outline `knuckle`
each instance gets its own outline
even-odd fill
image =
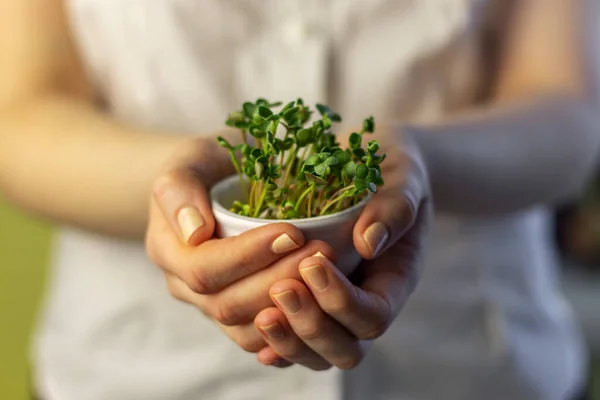
[[[156,199],[162,199],[165,195],[178,181],[180,179],[179,172],[173,170],[165,173],[155,180],[152,188],[152,192]]]
[[[353,309],[353,300],[349,295],[344,293],[339,295],[336,299],[329,304],[323,306],[324,311],[329,314],[336,315],[340,315],[345,314],[349,312]]]
[[[225,301],[217,300],[212,308],[212,316],[216,321],[225,326],[234,326],[239,324],[240,319],[233,307],[228,306]]]
[[[211,294],[214,286],[206,273],[205,274],[201,268],[195,271],[191,269],[187,276],[185,280],[189,288],[196,293],[201,294]]]
[[[234,259],[235,269],[239,272],[241,271],[240,275],[245,276],[252,272],[253,269],[252,266],[255,261],[256,249],[252,249],[252,252],[247,247],[242,245],[243,244],[234,243],[234,247],[233,245],[232,248],[236,249]]]
[[[312,341],[321,338],[323,335],[324,330],[322,320],[313,324],[307,325],[307,326],[297,330],[297,333],[300,338],[307,341]]]

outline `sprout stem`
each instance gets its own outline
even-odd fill
[[[268,185],[264,185],[259,201],[254,213],[254,218],[258,217],[260,210],[262,207],[263,202],[267,192]]]

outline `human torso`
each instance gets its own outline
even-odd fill
[[[336,371],[314,373],[297,368],[282,371],[258,365],[254,356],[239,349],[196,310],[169,297],[161,273],[147,260],[141,243],[129,243],[66,229],[58,237],[48,301],[36,343],[38,379],[58,399],[291,399],[491,399],[496,387],[501,399],[549,399],[573,385],[578,375],[577,339],[567,310],[555,289],[552,249],[546,236],[548,215],[540,209],[498,219],[470,219],[439,215],[422,283],[391,330],[375,344],[363,366],[346,375]],[[381,121],[431,121],[474,104],[482,86],[477,20],[482,0],[233,1],[207,0],[68,0],[72,24],[92,82],[114,117],[132,124],[194,134],[208,134],[222,127],[226,114],[245,100],[261,97],[284,100],[302,97],[308,102],[323,101],[335,107],[350,125],[369,113]]]

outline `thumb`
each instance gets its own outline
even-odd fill
[[[418,204],[409,197],[405,195],[400,195],[396,190],[377,193],[366,206],[354,228],[353,238],[354,244],[357,250],[362,257],[367,260],[374,259],[399,240],[402,236],[414,223],[417,212]]]
[[[196,246],[211,238],[214,231],[215,223],[207,190],[197,173],[187,168],[183,168],[170,171],[156,180],[153,189],[153,200],[161,211],[164,217],[172,228],[178,235],[184,243],[190,246]]]

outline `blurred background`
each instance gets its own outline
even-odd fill
[[[34,324],[37,310],[43,291],[51,237],[51,226],[24,216],[0,198],[0,400],[31,400],[29,392],[29,371],[28,362],[29,336]],[[600,400],[600,172],[584,197],[578,201],[564,206],[556,210],[556,243],[564,258],[562,277],[565,290],[571,304],[578,316],[587,338],[591,357],[590,399]]]

